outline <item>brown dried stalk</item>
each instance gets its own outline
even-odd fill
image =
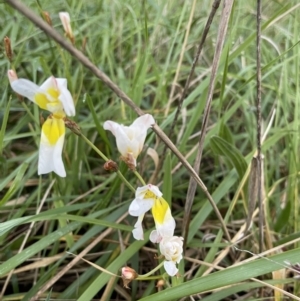
[[[201,132],[199,140],[199,147],[197,155],[195,160],[194,167],[195,173],[199,174],[204,142],[206,135],[207,126],[209,117],[213,94],[217,71],[226,34],[231,11],[233,3],[233,0],[225,0],[223,6],[216,46],[214,57],[212,65],[211,75],[206,102],[206,105],[203,118]],[[193,178],[190,179],[188,190],[183,222],[183,233],[185,244],[188,235],[190,218],[191,210],[193,202],[195,195],[197,185]]]

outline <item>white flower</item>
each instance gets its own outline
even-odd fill
[[[125,162],[131,162],[136,167],[136,160],[143,148],[147,133],[147,130],[156,122],[151,114],[146,114],[139,117],[129,126],[124,126],[112,121],[108,121],[104,122],[103,126],[105,130],[110,130],[115,137],[118,149],[122,156]]]
[[[73,99],[67,87],[67,80],[63,78],[56,78],[52,76],[45,81],[40,87],[31,81],[24,79],[19,79],[13,70],[8,70],[8,76],[12,89],[19,94],[26,97],[35,103],[41,108],[49,111],[52,113],[45,122],[42,127],[39,155],[38,170],[39,175],[48,173],[52,171],[62,177],[66,176],[64,165],[62,159],[62,152],[65,134],[65,126],[64,119],[66,115],[71,116],[75,116],[75,108]]]
[[[59,17],[61,21],[65,32],[67,36],[71,41],[74,45],[74,41],[75,42],[73,33],[72,28],[70,22],[70,16],[68,12],[59,12]]]
[[[30,100],[37,104],[41,108],[47,110],[54,114],[57,113],[64,116],[64,112],[68,116],[75,116],[75,108],[73,99],[70,92],[67,88],[67,80],[64,78],[56,78],[52,76],[45,81],[40,87],[34,83],[26,79],[18,79],[17,76],[13,70],[9,70],[8,75],[12,89],[17,93],[28,98]]]
[[[140,240],[144,240],[142,225],[142,221],[145,213],[152,208],[152,212],[156,226],[156,230],[152,231],[150,235],[150,240],[157,243],[161,241],[162,237],[167,236],[172,236],[174,232],[175,226],[175,221],[171,214],[171,212],[168,203],[162,198],[162,194],[157,186],[149,184],[142,187],[138,187],[136,191],[135,198],[130,205],[129,210],[129,214],[133,216],[138,216],[138,220],[134,226],[134,230],[132,232],[135,239]]]
[[[179,263],[182,258],[183,246],[183,238],[181,237],[173,236],[171,237],[163,237],[159,244],[161,254],[165,257],[164,266],[164,267],[166,271],[170,276],[174,276],[177,274],[178,270],[175,263]]]
[[[65,124],[62,118],[57,118],[52,115],[47,118],[42,127],[41,139],[40,144],[39,154],[38,169],[38,175],[45,174],[53,171],[54,172],[61,177],[65,177],[66,173],[62,159],[62,152],[65,134]]]

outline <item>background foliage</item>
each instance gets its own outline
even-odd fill
[[[258,252],[258,219],[254,216],[252,229],[237,245],[238,249],[231,248],[222,235],[219,222],[203,192],[198,188],[193,204],[186,255],[180,266],[181,277],[177,279],[165,279],[165,287],[156,287],[156,281],[132,282],[130,290],[123,288],[121,282],[80,261],[70,269],[63,270],[73,258],[67,251],[79,253],[97,239],[101,238],[85,258],[117,274],[123,265],[130,265],[142,275],[157,266],[156,247],[147,241],[133,241],[131,232],[135,219],[125,215],[134,196],[114,173],[108,173],[103,168],[103,160],[81,139],[68,131],[63,155],[68,177],[61,179],[52,174],[41,177],[36,176],[41,120],[48,116],[27,100],[20,100],[10,89],[6,73],[8,69],[15,68],[19,77],[27,78],[39,84],[51,75],[68,78],[68,86],[75,100],[77,113],[74,119],[88,138],[109,157],[118,162],[119,155],[113,137],[102,129],[103,121],[110,119],[128,125],[136,118],[135,113],[75,59],[6,3],[0,3],[1,42],[7,35],[11,40],[14,55],[12,65],[8,60],[1,44],[0,131],[0,283],[2,300],[29,300],[51,280],[56,279],[39,297],[56,299],[100,300],[176,300],[191,295],[202,300],[299,300],[299,286],[283,262],[287,260],[293,263],[299,261],[299,136],[299,4],[297,0],[285,1],[274,0],[263,3],[262,30],[262,100],[263,132],[268,132],[263,143],[264,163],[265,227],[264,256],[274,255],[271,260],[254,257]],[[186,1],[134,1],[130,0],[76,1],[33,1],[25,0],[25,4],[38,14],[45,10],[50,14],[54,28],[64,34],[57,12],[66,11],[70,13],[77,47],[130,96],[141,109],[152,114],[161,128],[168,133],[212,4],[210,0]],[[256,149],[256,120],[255,115],[256,85],[256,1],[235,1],[218,71],[200,173],[201,177],[222,213],[231,237],[239,238],[247,216],[247,188],[248,166]],[[173,141],[192,165],[195,159],[221,11],[220,7],[213,21],[179,118],[174,129]],[[190,177],[172,153],[168,154],[152,184],[158,184],[170,203],[177,222],[176,234],[180,235],[187,189]],[[145,150],[139,158],[138,170],[147,182],[154,173],[155,163]],[[150,131],[145,146],[154,148],[161,158],[164,144]],[[120,162],[120,168],[134,188],[140,185],[135,176]],[[154,226],[150,216],[145,222],[148,229]],[[295,295],[285,298],[280,288]],[[261,282],[252,278],[259,276]]]

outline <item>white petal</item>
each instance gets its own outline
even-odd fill
[[[44,174],[46,174],[52,171],[53,171],[53,166],[52,157],[53,159],[54,146],[52,146],[48,144],[44,144],[41,139],[39,151],[38,169],[38,173],[39,175]]]
[[[116,139],[117,147],[122,156],[126,156],[128,152],[129,148],[130,150],[132,146],[132,144],[124,130],[124,126],[112,121],[107,121],[103,123],[103,128],[112,132]]]
[[[12,82],[11,81],[11,86],[14,91],[19,94],[25,97],[34,102],[34,98],[39,88],[36,84],[28,80],[24,79],[17,79]]]
[[[175,276],[177,274],[178,270],[176,267],[175,263],[171,261],[164,261],[164,267],[167,273],[171,276]]]
[[[56,80],[53,76],[49,77],[39,88],[39,92],[44,94],[48,94],[48,90],[51,88],[54,89],[58,89],[57,85]]]
[[[54,169],[53,171],[58,175],[61,177],[66,177],[66,173],[62,159],[62,153],[64,141],[64,136],[66,135],[62,135],[58,140],[55,146],[53,155]]]
[[[141,116],[134,121],[130,127],[131,128],[135,131],[135,135],[136,149],[137,155],[142,151],[146,137],[147,133],[147,131],[154,123],[155,125],[155,121],[152,115],[148,114],[144,114],[146,115]]]
[[[149,188],[149,185],[144,185],[146,186],[139,187],[136,189],[136,193],[135,194],[136,198],[138,198],[143,199],[145,194]]]
[[[155,121],[152,115],[148,114],[146,114],[139,117],[134,121],[130,127],[136,127],[144,130],[147,131],[147,129],[151,127],[154,123],[155,125]]]
[[[159,224],[155,219],[156,228],[162,237],[172,237],[174,234],[174,232],[176,225],[175,219],[172,217],[170,209],[167,210],[163,224]]]
[[[133,237],[137,240],[144,240],[144,235],[142,225],[142,221],[144,217],[144,215],[140,215],[138,219],[135,225],[134,224],[134,229],[132,231]]]
[[[159,243],[162,239],[161,235],[159,234],[157,230],[153,230],[151,233],[149,238],[151,242],[155,243]]]
[[[154,193],[157,197],[161,197],[163,195],[162,193],[157,186],[150,184],[147,185],[149,190]]]
[[[142,150],[144,144],[144,140],[141,141],[141,140],[134,138],[133,140],[129,140],[128,136],[126,140],[124,139],[121,141],[116,140],[118,141],[117,142],[118,149],[122,148],[123,149],[127,152],[130,151],[130,152],[134,158],[137,158],[140,153]],[[140,147],[140,146],[142,142],[142,147]],[[119,142],[119,145],[118,143]]]
[[[106,131],[107,130],[111,131],[114,136],[116,136],[116,134],[119,130],[120,125],[117,123],[109,120],[104,122],[103,127]]]
[[[164,256],[166,261],[170,261],[179,263],[180,262],[182,258],[183,246],[183,237],[174,236],[172,237],[163,237],[160,243],[159,244],[160,251],[163,256]]]
[[[67,79],[65,78],[56,78],[57,87],[59,88],[60,91],[60,88],[67,88]]]
[[[116,141],[117,147],[122,156],[126,156],[128,153],[132,153],[135,159],[137,157],[136,155],[135,146],[129,139],[124,130],[124,126],[120,126],[119,130],[115,137],[116,137]]]
[[[145,199],[147,200],[141,199],[137,199],[136,197],[131,203],[129,207],[129,214],[133,216],[139,216],[143,214],[144,214],[151,209],[154,203],[155,202],[151,199]]]
[[[139,212],[140,207],[136,199],[134,199],[131,203],[129,207],[129,214],[132,216],[138,216],[140,215]]]
[[[64,166],[62,159],[62,151],[64,140],[64,134],[60,137],[55,145],[50,145],[47,140],[45,136],[42,131],[42,135],[40,145],[39,154],[38,169],[38,173],[39,175],[44,174],[46,174],[53,171],[61,177],[65,177],[66,175],[65,169]]]
[[[72,96],[70,92],[67,88],[67,80],[63,78],[57,78],[56,81],[57,81],[58,89],[60,93],[59,99],[61,102],[63,106],[65,112],[67,116],[75,116],[75,109],[74,102]]]

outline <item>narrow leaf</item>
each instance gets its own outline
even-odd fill
[[[231,144],[230,144],[223,139],[217,136],[213,136],[210,141],[210,143],[211,147],[216,154],[226,157],[231,163],[235,168],[239,176],[241,180],[247,168],[247,164],[246,161],[240,152],[236,147]]]

